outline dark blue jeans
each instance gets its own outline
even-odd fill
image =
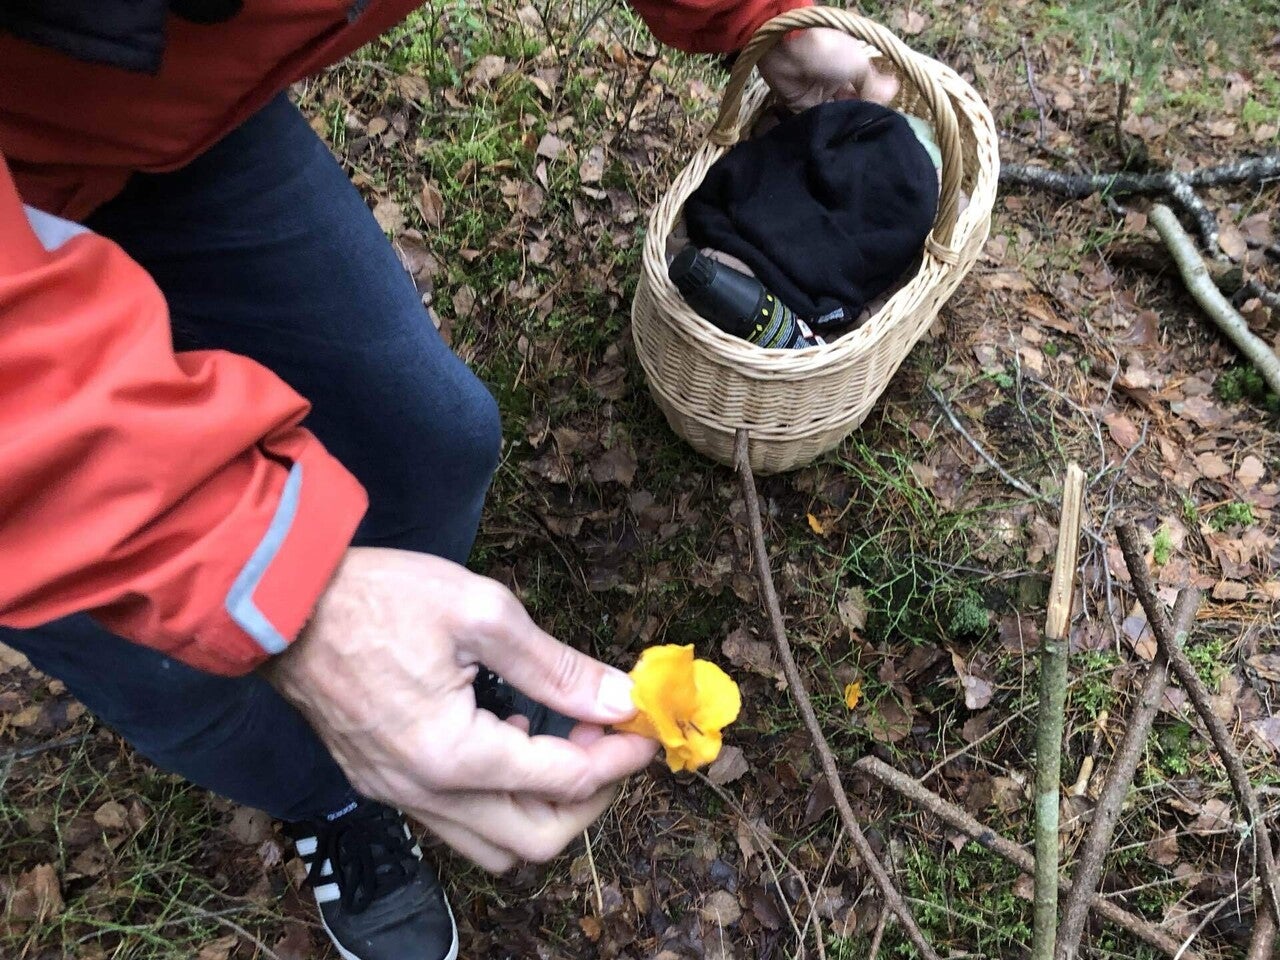
[[[192,164],[172,174],[135,176],[124,193],[93,216],[88,226],[118,243],[151,274],[168,299],[177,349],[216,348],[251,357],[274,371],[314,405],[306,424],[367,488],[371,505],[354,543],[415,550],[466,562],[502,440],[496,404],[487,389],[443,343],[394,251],[344,172],[296,109],[282,95]],[[225,678],[205,674],[108,633],[83,614],[27,631],[0,630],[0,641],[24,652],[36,667],[61,680],[86,706],[153,762],[219,794],[291,821],[344,807],[353,796],[349,783],[303,718],[259,677]]]

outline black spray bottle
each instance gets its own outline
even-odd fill
[[[723,331],[765,348],[782,349],[801,349],[822,343],[807,330],[790,309],[756,279],[701,254],[697,248],[690,246],[681,251],[669,265],[669,277],[693,310]]]

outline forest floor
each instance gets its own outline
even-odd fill
[[[625,669],[649,643],[691,643],[740,681],[745,707],[709,780],[653,767],[630,782],[589,839],[550,865],[489,877],[435,847],[463,933],[463,957],[755,958],[864,958],[882,904],[849,848],[771,649],[732,471],[701,459],[670,431],[647,392],[629,335],[629,311],[647,213],[706,131],[725,77],[715,65],[660,50],[633,17],[607,2],[520,7],[500,0],[485,11],[460,2],[426,8],[400,29],[295,92],[400,249],[453,346],[492,386],[504,413],[506,442],[473,567],[510,585],[549,632]],[[797,657],[828,737],[845,767],[867,753],[880,756],[1018,841],[1029,840],[1035,654],[1057,527],[1051,502],[1070,459],[1088,472],[1087,525],[1111,546],[1085,545],[1081,607],[1072,631],[1066,781],[1096,749],[1097,773],[1065,806],[1064,857],[1068,868],[1153,646],[1111,532],[1121,518],[1140,525],[1165,599],[1189,583],[1207,594],[1188,648],[1273,815],[1280,811],[1280,686],[1277,409],[1186,293],[1137,199],[1119,208],[1016,190],[1000,195],[984,255],[863,425],[837,452],[791,474],[760,479],[774,567]],[[0,953],[7,958],[299,958],[332,956],[278,832],[268,820],[156,771],[17,656],[0,653]],[[995,114],[1005,161],[1078,169],[1186,169],[1276,149],[1280,109],[1280,27],[1270,22],[1233,59],[1210,42],[1193,51],[1173,47],[1124,105],[1124,152],[1113,136],[1120,94],[1103,52],[1044,0],[940,0],[867,10],[972,81]],[[1159,715],[1109,858],[1104,888],[1119,904],[1187,938],[1208,958],[1240,956],[1252,923],[1236,808],[1224,773],[1178,689]],[[1011,868],[867,780],[845,778],[872,841],[884,851],[925,932],[944,956],[1022,957],[1030,940],[1029,884]],[[1278,291],[1276,184],[1204,191],[1221,222],[1223,250],[1245,274]],[[1154,953],[1100,925],[1088,932],[1086,957],[1148,960]],[[1036,496],[1011,487],[954,428],[926,388],[936,389],[979,445]],[[1268,343],[1280,338],[1280,319],[1254,300],[1241,309]],[[911,957],[909,944],[890,926],[881,955]]]

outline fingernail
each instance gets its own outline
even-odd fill
[[[637,711],[630,694],[634,683],[629,676],[612,668],[606,670],[599,687],[597,697],[598,706],[606,713],[614,715],[621,719],[632,716]]]

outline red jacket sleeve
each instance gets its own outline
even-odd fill
[[[299,423],[308,410],[306,402],[266,369],[245,358],[213,351],[174,354],[165,299],[147,274],[114,244],[67,221],[24,207],[0,156],[0,624],[31,627],[74,612],[87,611],[113,631],[206,671],[243,674],[295,638],[335,569],[367,504],[361,487]]]
[[[630,0],[631,4],[649,26],[656,37],[664,43],[687,52],[719,54],[731,53],[741,50],[760,26],[776,16],[793,9],[812,5],[812,0]]]

